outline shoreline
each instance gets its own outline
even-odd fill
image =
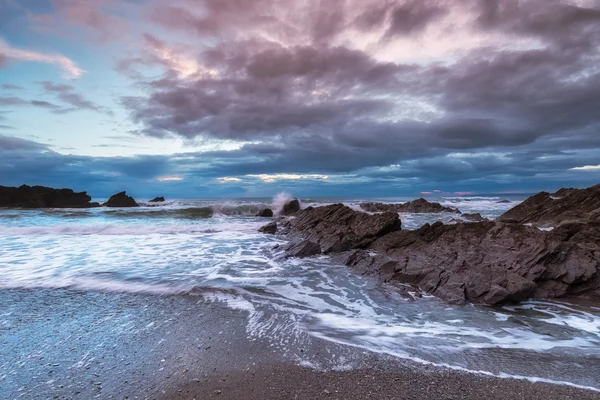
[[[59,399],[116,398],[158,399],[181,398],[187,399],[216,398],[224,399],[335,398],[345,399],[386,398],[536,399],[595,399],[600,396],[597,392],[561,385],[491,377],[412,362],[312,337],[305,333],[277,342],[273,337],[249,336],[247,330],[248,312],[231,308],[220,302],[209,302],[198,296],[163,296],[140,294],[106,293],[69,290],[5,290],[0,291],[0,300],[9,310],[0,314],[0,384],[4,388],[0,398],[47,398],[49,393]]]

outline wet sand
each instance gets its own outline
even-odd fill
[[[173,399],[327,399],[600,399],[600,393],[563,386],[481,376],[420,365],[301,335],[282,340],[258,336],[249,336],[246,330],[247,312],[231,309],[220,303],[206,302],[201,296],[169,296],[93,293],[63,290],[0,290],[0,399],[7,399]]]

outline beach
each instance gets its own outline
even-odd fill
[[[2,303],[13,302],[10,315],[3,314],[0,359],[0,377],[2,384],[2,398],[55,399],[169,399],[174,398],[267,399],[298,398],[367,399],[435,398],[444,399],[597,399],[600,393],[559,385],[495,378],[409,362],[305,336],[301,348],[287,348],[284,343],[275,343],[268,338],[249,338],[246,331],[247,313],[193,296],[160,296],[90,293],[64,290],[42,291],[9,290],[1,293]]]
[[[0,297],[0,398],[13,399],[125,399],[215,398],[232,399],[328,398],[349,399],[376,398],[458,398],[591,399],[599,397],[600,313],[596,303],[576,299],[530,300],[517,304],[492,307],[472,304],[453,305],[426,293],[400,293],[395,286],[361,274],[325,255],[302,258],[284,258],[285,237],[257,232],[269,219],[254,215],[265,204],[277,209],[276,200],[264,199],[212,203],[202,200],[171,201],[159,206],[144,205],[134,209],[1,209]],[[514,205],[495,198],[445,199],[444,204],[493,218]],[[404,230],[439,220],[452,224],[459,216],[454,212],[400,214]],[[331,204],[332,200],[308,201],[303,207]],[[356,201],[344,200],[356,209]]]

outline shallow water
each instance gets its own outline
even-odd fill
[[[600,389],[600,308],[594,305],[546,301],[534,301],[511,307],[450,306],[432,297],[409,301],[397,295],[394,289],[357,275],[344,266],[334,264],[325,256],[306,260],[282,259],[276,246],[283,243],[277,238],[256,232],[266,219],[252,217],[259,208],[269,205],[277,209],[284,199],[279,197],[273,205],[268,198],[220,203],[199,200],[173,201],[161,206],[132,209],[52,210],[0,210],[0,289],[67,288],[88,291],[162,294],[196,294],[249,312],[246,330],[249,337],[265,338],[289,346],[295,346],[295,339],[304,333],[330,341],[412,360],[502,376],[515,376],[554,381]],[[464,212],[478,212],[492,219],[517,203],[497,203],[501,198],[441,198],[443,205],[457,207]],[[403,229],[416,229],[424,223],[439,220],[451,222],[460,218],[455,214],[402,214]],[[340,199],[307,201],[311,205],[327,204]],[[347,198],[345,203],[357,209],[360,200]],[[0,326],[7,317],[0,311]]]

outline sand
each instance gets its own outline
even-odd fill
[[[508,399],[600,399],[600,393],[551,384],[533,383],[521,380],[493,378],[412,363],[301,335],[290,340],[275,341],[271,338],[249,335],[246,329],[247,312],[240,310],[233,310],[220,303],[211,303],[198,296],[164,296],[137,294],[96,293],[62,290],[0,290],[0,399],[195,399]]]

